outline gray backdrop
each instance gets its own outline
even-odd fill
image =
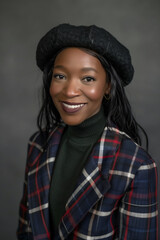
[[[150,153],[157,163],[160,170],[159,155],[159,147],[160,98],[159,92],[160,84],[160,4],[159,0],[71,0],[35,0],[31,1],[17,0],[12,1],[6,0],[0,0],[0,29],[1,33],[0,42],[0,75],[1,83],[0,92],[1,114],[1,157],[0,186],[1,195],[0,198],[1,203],[0,220],[0,239],[5,240],[15,239],[15,232],[17,227],[18,217],[18,206],[22,191],[22,185],[24,174],[24,169],[26,158],[27,142],[29,137],[36,129],[36,118],[39,107],[39,94],[41,83],[41,73],[36,66],[35,61],[35,51],[37,43],[42,35],[53,26],[65,22],[75,24],[95,24],[103,27],[107,29],[129,48],[132,56],[135,72],[134,80],[126,90],[131,103],[136,117],[140,124],[142,124],[148,133],[150,141]]]

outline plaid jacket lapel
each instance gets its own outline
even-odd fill
[[[66,205],[66,211],[64,215],[61,220],[59,227],[59,235],[61,239],[66,239],[67,235],[71,233],[81,221],[89,211],[110,188],[109,178],[108,180],[109,171],[114,163],[116,156],[116,152],[118,148],[120,143],[119,134],[114,134],[106,128],[101,138],[96,145],[93,151],[87,164],[83,170],[81,175],[78,180],[75,190],[68,201]],[[102,167],[103,164],[103,169]]]
[[[56,155],[62,134],[64,128],[59,128],[52,131],[48,140],[48,146],[46,151],[43,151],[41,138],[40,134],[37,138],[37,134],[35,137],[30,143],[31,146],[29,150],[29,160],[28,164],[29,169],[28,176],[28,196],[29,208],[30,220],[32,224],[33,232],[34,236],[39,236],[40,232],[44,232],[43,237],[45,236],[45,239],[50,239],[50,234],[49,211],[49,205],[48,200],[50,184],[53,169]]]

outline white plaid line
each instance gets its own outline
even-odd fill
[[[21,222],[26,225],[28,225],[28,221],[27,221],[24,219],[20,217],[19,219],[20,221]]]
[[[68,200],[66,206],[68,206],[69,202],[75,197],[73,196],[77,196],[76,195],[80,190],[81,192],[81,189],[86,185],[84,184],[88,183],[88,179],[85,179],[76,189],[72,194],[70,198]],[[98,171],[99,173],[99,168],[97,167],[89,176],[92,178]],[[82,172],[84,176],[84,169]]]
[[[105,139],[106,132],[107,128],[106,128],[102,135],[99,149],[99,154],[98,165],[101,165],[102,163],[103,156],[104,152],[104,143],[103,139]]]
[[[42,153],[43,151],[43,150],[42,146],[32,141],[29,141],[29,143],[30,145],[35,147],[41,151]]]
[[[42,205],[29,210],[30,215],[31,214],[42,210],[48,208],[49,204],[47,203]]]
[[[28,184],[26,180],[25,179],[24,183],[26,186]]]
[[[32,142],[36,142],[35,141],[37,137],[40,133],[38,131],[36,135],[35,133],[34,139],[33,137]],[[31,141],[30,140],[30,142],[31,142]]]
[[[128,211],[123,209],[124,208],[120,208],[120,212],[123,214],[134,217],[139,218],[150,218],[154,217],[158,215],[158,210],[155,211],[151,213],[145,213],[131,212]]]
[[[62,217],[62,222],[67,233],[69,234],[69,232],[64,222],[64,219]],[[61,231],[60,224],[59,227],[58,227],[60,232],[61,232],[60,237],[61,235],[64,239],[62,231]]]
[[[115,208],[113,208],[112,211],[106,211],[108,212],[103,211],[99,211],[94,209],[90,209],[92,210],[88,211],[98,216],[103,217],[109,216],[111,213],[117,209],[117,207]]]
[[[60,226],[58,227],[59,231],[60,239],[63,240],[65,239],[60,228]]]
[[[33,170],[28,172],[28,174],[29,176],[33,174],[41,168],[48,164],[49,163],[54,162],[55,161],[55,157],[51,157],[53,158],[49,158],[42,164],[37,168],[33,169]]]
[[[77,236],[83,239],[88,240],[95,240],[106,239],[108,237],[112,236],[114,233],[114,231],[111,232],[104,235],[94,236],[85,235],[81,233],[77,233]]]
[[[92,235],[91,234],[93,228],[93,224],[95,217],[95,215],[93,213],[92,216],[91,216],[88,228],[88,235]]]
[[[119,227],[119,236],[122,236],[123,227],[125,223],[124,217],[121,213],[120,215],[120,219],[119,224],[120,222]],[[125,206],[123,202],[122,203],[122,208],[123,210]]]
[[[142,166],[137,170],[148,170],[154,168],[156,168],[156,164],[154,163],[151,164],[143,166]]]
[[[129,170],[129,172],[127,173],[131,174],[133,166],[134,163],[137,155],[138,150],[138,146],[136,146],[135,152],[133,157],[132,160]],[[126,189],[128,186],[129,182],[129,178],[127,178],[126,185]]]
[[[112,131],[117,132],[122,135],[124,135],[128,138],[131,139],[131,137],[124,132],[121,131],[116,128],[112,127],[108,127],[108,129]],[[134,143],[138,146],[139,146],[135,141]],[[133,140],[132,139],[132,141],[133,141]]]
[[[86,178],[90,183],[92,187],[96,193],[98,197],[101,197],[102,195],[99,190],[96,186],[94,181],[93,180],[89,174],[88,176],[88,174],[85,169],[84,169],[83,173]]]
[[[49,165],[49,163],[47,163],[47,170],[49,181],[51,181],[51,175]],[[47,153],[47,159],[49,159],[49,155]],[[53,163],[55,160],[54,158],[54,160]]]
[[[22,223],[27,226],[26,231],[27,232],[32,232],[32,229],[27,225],[29,225],[27,221],[24,219],[20,217],[19,219],[21,223]]]
[[[112,174],[123,176],[129,178],[134,179],[135,175],[128,172],[126,172],[115,170],[110,170],[109,173]]]
[[[119,130],[116,128],[112,127],[108,127],[109,130],[120,133],[120,134],[125,135],[130,138],[129,135],[128,135],[124,132]]]
[[[152,204],[138,205],[140,204],[133,204],[123,201],[122,200],[123,203],[129,205],[137,207],[149,207],[154,206],[158,204],[158,202],[156,202]]]

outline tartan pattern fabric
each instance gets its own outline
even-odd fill
[[[44,152],[42,148],[43,142],[40,133],[36,133],[30,138],[28,150],[28,154],[26,166],[24,187],[22,199],[20,203],[20,213],[17,237],[20,240],[57,240],[61,239],[74,240],[112,240],[121,240],[158,240],[158,218],[157,195],[157,171],[156,164],[146,152],[129,138],[126,134],[113,127],[106,127],[101,137],[95,146],[90,156],[86,165],[77,181],[76,186],[66,205],[66,211],[62,218],[57,232],[51,237],[49,214],[49,203],[48,203],[51,178],[57,151],[64,128],[59,126],[52,131],[48,140],[48,147]]]

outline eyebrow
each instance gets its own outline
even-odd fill
[[[66,68],[62,65],[57,65],[52,67],[54,68],[52,69],[64,69]]]
[[[80,70],[83,72],[93,71],[97,73],[97,70],[95,68],[89,67],[85,67]],[[65,69],[63,70],[67,69],[62,65],[57,65],[52,68],[54,69]]]
[[[84,71],[82,72],[93,71],[97,73],[97,70],[95,68],[89,67],[85,67],[80,70]]]

